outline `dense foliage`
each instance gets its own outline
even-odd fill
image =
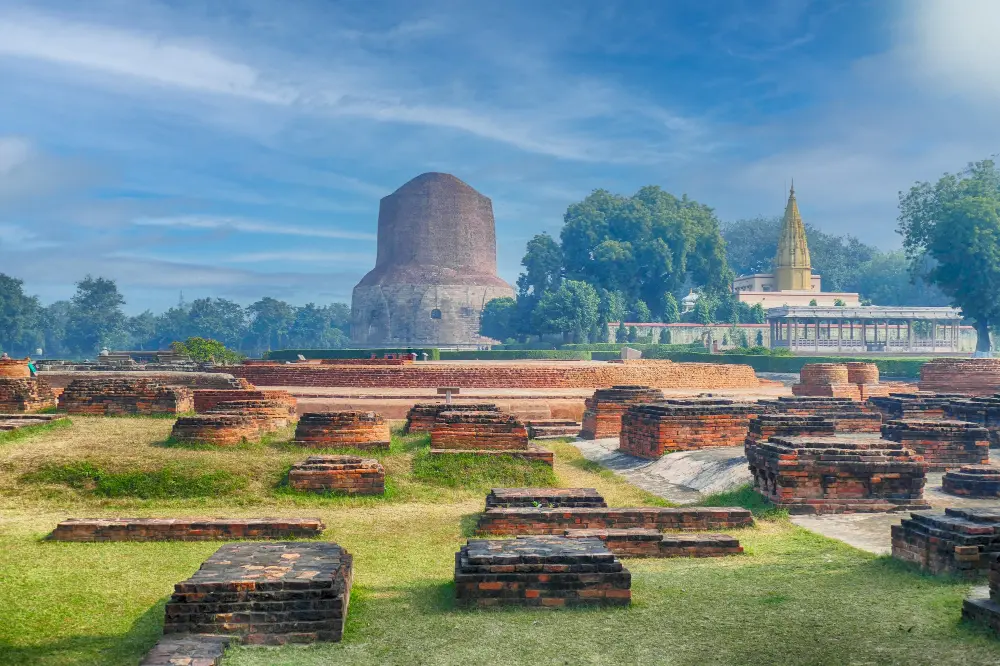
[[[199,363],[234,364],[239,362],[246,357],[238,352],[226,348],[224,344],[216,340],[203,338],[195,336],[183,341],[177,341],[171,344],[171,349],[178,353],[186,356]]]

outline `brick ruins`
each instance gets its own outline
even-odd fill
[[[118,415],[140,415],[179,414],[192,411],[194,407],[191,389],[168,386],[150,379],[102,378],[81,378],[71,382],[59,397],[59,408],[70,414],[113,416]]]
[[[656,402],[666,399],[662,390],[644,386],[623,386],[599,389],[585,401],[585,406],[580,437],[584,439],[597,439],[618,437],[620,433],[622,416],[632,405]]]
[[[481,313],[486,303],[495,298],[515,296],[512,287],[497,276],[495,226],[491,200],[454,176],[442,173],[425,173],[409,181],[379,202],[377,254],[375,266],[354,288],[352,297],[351,342],[366,346],[483,344],[490,341],[479,334]]]
[[[281,644],[290,642],[341,641],[348,608],[352,579],[352,556],[338,544],[327,542],[280,542],[276,543],[236,543],[224,545],[211,556],[191,578],[176,585],[165,610],[164,634],[199,633],[239,635],[244,642],[255,644]]]
[[[356,456],[311,456],[304,461],[293,465],[289,472],[288,481],[290,487],[299,491],[322,493],[328,492],[351,495],[382,495],[385,491],[385,470],[378,460],[361,458]]]
[[[55,408],[57,404],[56,396],[49,385],[45,380],[32,378],[14,378],[0,377],[0,413],[21,413],[34,412],[45,409]]]
[[[968,465],[956,470],[947,471],[943,476],[942,485],[942,490],[947,493],[958,496],[976,498],[1000,498],[1000,469],[989,465]]]
[[[447,386],[466,388],[573,388],[591,389],[619,385],[640,385],[665,388],[721,389],[726,388],[755,388],[760,385],[750,365],[702,363],[676,363],[665,360],[649,360],[639,359],[613,363],[595,362],[550,362],[538,361],[465,364],[444,362],[431,362],[400,366],[384,366],[284,364],[245,365],[223,368],[227,372],[262,386],[339,387],[378,388],[388,387],[409,388],[433,388]]]
[[[514,415],[498,411],[444,411],[439,413],[438,417],[431,432],[431,449],[494,450],[522,450],[528,447],[528,435],[524,424]]]
[[[826,437],[833,437],[836,433],[836,426],[832,419],[821,416],[801,416],[797,415],[764,413],[751,421],[745,442],[745,446],[767,441],[773,437],[807,436]]]
[[[172,441],[185,444],[205,444],[225,447],[238,445],[244,442],[256,441],[261,435],[259,424],[252,417],[236,414],[200,414],[192,416],[183,416],[178,418],[173,425],[170,436]]]
[[[888,395],[889,389],[885,386],[880,384],[880,373],[877,365],[873,363],[859,362],[845,362],[848,372],[848,382],[857,386],[859,390],[859,396],[862,401],[866,400],[871,397]]]
[[[929,508],[922,498],[927,466],[921,458],[899,444],[880,440],[842,437],[778,437],[763,441],[747,439],[746,454],[756,488],[773,503],[794,513],[809,513],[874,512]]]
[[[668,452],[695,450],[713,447],[740,446],[744,443],[751,418],[761,410],[756,405],[721,399],[696,399],[692,400],[669,400],[659,403],[630,406],[621,419],[622,425],[619,450],[630,455],[654,460]]]
[[[404,430],[405,435],[423,432],[430,433],[439,415],[443,412],[471,411],[475,412],[484,411],[500,411],[496,405],[491,403],[462,403],[449,405],[442,403],[417,403],[409,410]]]
[[[971,579],[979,577],[988,569],[990,560],[1000,554],[1000,513],[996,509],[948,508],[943,512],[925,513],[915,513],[891,528],[893,557],[917,564],[921,569],[934,574],[949,574]]]
[[[156,541],[195,541],[249,539],[279,539],[317,537],[326,528],[320,519],[312,518],[211,519],[189,518],[158,519],[154,518],[100,518],[96,519],[71,519],[61,522],[49,536],[49,540],[79,542]]]
[[[295,419],[294,410],[290,415],[288,405],[283,401],[265,398],[257,400],[236,400],[219,402],[212,409],[207,411],[204,415],[222,415],[233,414],[247,417],[254,421],[262,433],[271,432],[288,426]]]
[[[455,556],[456,603],[462,607],[483,607],[501,605],[556,607],[591,605],[628,606],[631,599],[631,574],[611,552],[596,538],[522,537],[511,540],[470,539]]]
[[[581,428],[581,422],[565,419],[532,419],[524,421],[527,428],[529,439],[546,439],[561,438],[565,437],[574,438],[580,434]]]
[[[967,397],[956,394],[910,393],[893,393],[888,396],[869,398],[868,403],[882,414],[885,421],[916,418],[917,419],[941,419],[945,417],[951,403],[955,399],[961,399]]]
[[[175,634],[162,638],[144,658],[139,666],[221,666],[224,655],[227,647],[236,642],[237,637],[233,636],[202,634]]]
[[[289,417],[296,415],[297,399],[284,390],[259,390],[252,388],[245,389],[198,389],[193,391],[194,410],[198,413],[204,413],[214,410],[220,403],[247,400],[265,400],[273,403],[279,403],[284,406]]]
[[[979,396],[965,399],[951,399],[945,410],[945,416],[950,419],[972,422],[987,428],[990,435],[991,447],[1000,447],[1000,396]]]
[[[0,414],[0,432],[11,431],[21,428],[42,425],[63,421],[68,421],[65,416],[59,415],[37,414]]]
[[[590,529],[568,530],[563,534],[568,538],[597,538],[615,555],[621,557],[663,558],[672,557],[715,557],[742,553],[743,549],[736,538],[722,534],[664,534],[655,529],[633,528],[635,529]]]
[[[0,378],[8,378],[17,379],[30,378],[31,375],[27,359],[4,359],[0,358]]]
[[[899,443],[923,457],[931,471],[939,471],[971,464],[986,464],[989,459],[989,433],[984,427],[971,423],[960,421],[917,419],[907,419],[888,422],[882,426],[882,438]]]
[[[996,632],[1000,632],[1000,557],[994,554],[989,559],[989,568],[988,572],[989,584],[987,597],[969,597],[963,602],[962,615],[963,619],[985,625]]]
[[[805,396],[847,398],[858,400],[862,399],[859,387],[849,381],[849,374],[847,366],[843,364],[822,363],[806,364],[800,369],[800,382],[792,386],[793,396]]]
[[[293,443],[299,446],[314,448],[347,448],[363,450],[388,450],[391,442],[390,425],[380,414],[370,411],[342,411],[340,412],[320,412],[303,414],[296,427]]]
[[[517,507],[490,509],[481,514],[476,530],[482,534],[511,535],[561,535],[568,529],[620,529],[643,528],[661,531],[671,530],[700,531],[727,529],[752,525],[754,520],[749,510],[735,507],[710,508],[694,507],[673,508],[651,507],[629,508],[550,508]]]
[[[803,397],[782,397],[775,400],[760,401],[758,404],[765,413],[774,413],[798,416],[817,416],[832,420],[837,433],[880,433],[882,421],[881,414],[864,403],[845,398]]]
[[[528,507],[564,508],[593,507],[607,507],[606,502],[596,489],[590,488],[493,488],[487,496],[485,506],[486,510],[493,508]]]
[[[936,358],[921,365],[919,387],[921,391],[987,396],[1000,392],[1000,359],[990,358]]]

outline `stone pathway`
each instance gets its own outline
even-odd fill
[[[618,438],[609,438],[594,440],[577,440],[573,443],[587,459],[600,464],[639,488],[678,504],[691,504],[710,494],[730,489],[751,482],[743,447],[724,447],[669,454],[657,460],[649,460],[618,452]]]

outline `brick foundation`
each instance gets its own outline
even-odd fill
[[[989,433],[985,428],[972,423],[959,421],[906,419],[888,422],[882,426],[882,439],[898,442],[922,456],[927,463],[929,470],[940,471],[972,464],[987,464],[989,459]]]
[[[867,403],[883,414],[883,421],[906,419],[941,419],[945,417],[952,401],[966,397],[956,394],[912,393],[894,393],[887,396],[870,398]]]
[[[477,527],[478,533],[504,535],[562,535],[567,529],[620,529],[643,528],[661,531],[674,530],[690,530],[701,531],[727,529],[752,525],[754,521],[749,510],[735,507],[711,508],[692,507],[681,508],[641,507],[637,508],[503,508],[489,509],[481,515]]]
[[[861,400],[861,393],[858,385],[850,382],[848,368],[845,364],[822,363],[815,364],[805,364],[800,371],[800,382],[792,386],[792,393],[796,396],[804,396],[842,398]]]
[[[14,359],[0,359],[0,378],[22,379],[31,377],[27,359]]]
[[[942,491],[957,496],[979,498],[1000,498],[1000,469],[987,465],[968,465],[956,470],[947,471],[943,476],[942,485]]]
[[[380,495],[385,493],[385,470],[378,460],[351,456],[311,456],[304,461],[294,465],[289,472],[288,481],[291,488],[300,491],[323,493],[328,492],[352,495]]]
[[[758,404],[764,412],[800,416],[817,416],[833,420],[836,433],[879,433],[882,425],[882,415],[864,403],[845,398],[803,397],[781,397],[776,400],[760,401]]]
[[[209,558],[191,578],[175,585],[173,593],[165,608],[164,633],[216,633],[242,636],[244,642],[256,644],[279,644],[291,642],[341,641],[348,608],[352,578],[353,557],[338,544],[327,542],[283,542],[279,543],[240,543],[224,545]]]
[[[441,413],[447,411],[500,411],[496,404],[488,403],[464,403],[460,404],[428,403],[417,403],[408,412],[404,429],[404,434],[412,434],[422,432],[430,433],[433,429],[434,424]]]
[[[963,359],[939,358],[927,362],[921,366],[919,386],[921,391],[948,393],[957,393],[965,395],[990,395],[1000,392],[1000,359],[982,358],[967,358]]]
[[[1000,558],[995,553],[988,557],[989,563],[988,575],[989,579],[989,588],[988,597],[970,597],[963,602],[962,616],[965,620],[985,625],[994,631],[1000,633]]]
[[[529,439],[547,439],[567,437],[575,438],[581,431],[581,422],[565,419],[533,419],[524,421],[528,432]]]
[[[947,508],[944,512],[924,513],[915,513],[891,528],[893,557],[917,564],[922,570],[935,574],[949,574],[971,579],[977,578],[986,572],[991,558],[1000,554],[1000,512],[994,509],[969,509]]]
[[[754,388],[760,385],[749,365],[700,363],[676,363],[658,360],[629,360],[617,363],[583,362],[485,362],[481,364],[449,363],[445,362],[381,367],[342,365],[325,366],[289,364],[263,365],[259,364],[227,367],[223,370],[262,386],[312,386],[377,388],[388,386],[404,388],[432,388],[446,386],[465,388],[595,388],[619,385],[641,385],[662,388]]]
[[[922,498],[927,466],[920,457],[898,444],[881,440],[855,439],[849,436],[833,437],[772,437],[767,441],[747,440],[746,455],[755,486],[771,502],[796,514],[811,514],[891,511],[930,508]]]
[[[569,539],[562,537],[520,537],[512,540],[494,540],[472,539],[455,555],[456,603],[462,607],[484,607],[502,605],[553,607],[592,605],[628,606],[631,599],[631,574],[598,538]]]
[[[261,430],[259,423],[250,417],[237,414],[197,414],[199,415],[179,417],[173,425],[170,436],[172,440],[187,444],[206,444],[218,446],[235,446],[243,442],[255,441],[260,438]]]
[[[945,409],[945,418],[974,423],[987,428],[990,435],[991,447],[1000,447],[1000,396],[992,396],[988,397],[973,397],[966,399],[951,399]]]
[[[813,436],[822,437],[833,437],[836,433],[836,427],[833,420],[825,417],[812,415],[808,416],[785,414],[764,413],[750,421],[745,446],[766,441],[773,437]]]
[[[316,537],[326,528],[320,519],[306,518],[218,519],[181,518],[173,519],[138,518],[101,518],[97,519],[71,519],[61,522],[47,538],[57,541],[86,542],[147,541],[196,541],[250,539],[275,539]]]
[[[388,450],[391,442],[390,426],[379,413],[368,411],[345,411],[341,412],[320,412],[303,414],[297,425],[293,443],[299,446],[314,448],[348,448],[364,450]]]
[[[525,450],[529,447],[527,431],[523,423],[513,415],[495,411],[444,411],[439,414],[431,433],[431,448],[440,450],[444,449],[507,450]]]
[[[696,450],[714,447],[741,446],[746,439],[751,418],[761,410],[755,405],[724,400],[671,400],[660,403],[631,406],[621,419],[622,427],[619,450],[630,455],[654,460],[668,452]]]
[[[51,388],[45,380],[32,378],[18,378],[0,377],[0,413],[27,413],[57,407],[57,399]]]
[[[94,415],[142,415],[177,414],[192,411],[194,407],[192,391],[184,388],[166,386],[158,382],[146,379],[97,379],[76,379],[69,384],[59,397],[59,408],[71,414]]]
[[[591,397],[586,400],[580,435],[582,439],[596,439],[618,437],[620,433],[622,416],[631,405],[650,403],[665,400],[662,390],[643,386],[614,386],[610,388],[598,389]]]
[[[289,412],[289,406],[284,401],[268,399],[256,400],[238,400],[218,402],[211,410],[207,411],[204,415],[221,415],[232,414],[247,417],[254,421],[262,433],[271,432],[288,426],[295,418],[294,411]]]
[[[265,400],[273,403],[278,403],[285,407],[288,415],[293,417],[296,413],[297,399],[286,391],[278,390],[258,390],[251,387],[246,389],[198,389],[193,391],[194,410],[198,413],[208,412],[216,408],[220,403],[247,400]]]
[[[654,529],[634,528],[636,529],[591,529],[567,530],[564,535],[568,538],[598,538],[615,556],[623,557],[661,558],[672,557],[715,557],[742,553],[743,549],[736,538],[722,534],[664,534]]]
[[[26,414],[0,414],[0,432],[15,430],[20,428],[40,425],[44,425],[58,421],[63,421],[67,420],[65,416],[60,415]]]
[[[227,647],[237,641],[235,636],[204,634],[173,634],[161,638],[138,666],[221,666],[224,655]]]
[[[590,488],[493,488],[487,496],[485,506],[486,510],[493,508],[528,507],[543,507],[550,508],[607,507],[606,502],[596,489]]]

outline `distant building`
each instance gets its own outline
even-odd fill
[[[733,290],[739,301],[752,305],[761,304],[765,309],[786,306],[805,306],[812,305],[824,307],[840,306],[857,308],[860,304],[859,294],[846,292],[823,292],[821,288],[821,276],[813,273],[804,224],[798,209],[793,185],[790,190],[774,263],[774,272],[770,274],[757,274],[739,277],[733,281]]]

